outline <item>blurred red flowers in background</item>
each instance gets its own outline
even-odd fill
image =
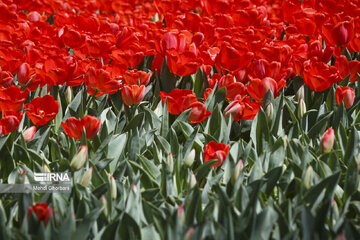
[[[211,161],[209,160],[217,159],[218,161],[213,164],[212,163],[212,167],[217,167],[221,166],[224,162],[229,152],[230,148],[230,146],[223,143],[216,143],[215,141],[211,141],[205,146],[204,151],[204,162]]]
[[[40,203],[42,204],[37,203],[33,206],[31,206],[28,208],[27,215],[27,219],[29,220],[31,213],[34,213],[37,218],[39,222],[43,222],[45,226],[47,225],[50,220],[53,216],[53,209],[50,207],[48,207],[47,203]]]
[[[59,110],[60,103],[54,99],[54,97],[50,95],[46,95],[43,97],[36,97],[29,103],[25,104],[24,109],[26,110],[26,114],[35,125],[44,125],[55,118]]]
[[[61,123],[61,125],[63,129],[70,138],[73,138],[77,140],[80,140],[82,136],[83,129],[85,129],[86,137],[88,139],[92,139],[96,136],[100,129],[101,125],[101,120],[99,120],[95,117],[88,115],[87,115],[80,119],[77,119],[73,117],[68,118],[66,121]]]

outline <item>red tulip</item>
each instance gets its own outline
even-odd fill
[[[167,52],[167,62],[169,70],[176,75],[181,76],[185,76],[193,74],[197,72],[202,63],[201,59],[197,57],[196,53],[193,52],[188,50],[182,53],[177,52],[179,51],[173,50],[171,50]]]
[[[335,129],[329,128],[324,134],[322,137],[321,147],[323,152],[330,152],[333,147],[335,135],[334,130]]]
[[[281,80],[277,82],[273,79],[269,77],[266,77],[261,80],[259,79],[255,79],[251,80],[249,85],[247,85],[247,90],[250,96],[256,101],[260,102],[264,97],[268,90],[271,90],[275,98],[277,97],[281,90],[283,88],[287,85],[285,80]]]
[[[336,24],[330,23],[324,24],[322,28],[322,32],[324,36],[327,41],[327,45],[329,44],[328,43],[333,46],[346,46],[353,38],[355,34],[355,30],[354,21],[352,20],[350,21],[346,21],[340,22]]]
[[[55,100],[53,96],[49,95],[45,95],[44,97],[37,97],[33,99],[30,103],[25,104],[24,109],[27,110],[26,114],[35,125],[44,125],[55,118],[58,112],[60,104],[59,102]]]
[[[0,87],[4,87],[4,88],[8,87],[13,84],[14,80],[14,78],[12,74],[10,72],[6,71],[1,71],[1,67],[0,70]]]
[[[247,120],[252,120],[257,114],[260,108],[261,104],[259,103],[254,102],[250,102],[250,98],[248,97],[241,97],[239,94],[234,100],[233,102],[232,102],[225,108],[224,113],[225,118],[228,119],[232,114],[233,120],[234,121],[238,121],[242,119]]]
[[[99,120],[95,117],[87,115],[88,116],[85,116],[81,119],[80,120],[73,117],[68,118],[66,121],[61,123],[63,129],[70,138],[73,138],[77,140],[80,140],[82,136],[83,129],[85,128],[86,138],[89,139],[93,139],[97,134],[100,129],[101,125],[101,120]]]
[[[124,85],[124,86],[121,92],[122,97],[124,104],[128,106],[133,105],[138,105],[143,99],[145,95],[146,89],[147,88],[143,85],[140,86],[136,85]]]
[[[211,141],[205,146],[204,153],[204,162],[211,161],[209,160],[217,159],[218,161],[213,164],[212,167],[218,167],[222,165],[226,158],[229,152],[230,147],[229,146],[222,143],[216,143],[215,141]]]
[[[2,113],[4,114],[0,120],[0,134],[4,134],[5,135],[10,133],[18,129],[18,127],[22,119],[24,113],[20,112],[6,111]]]
[[[60,39],[63,43],[64,45],[74,49],[78,49],[84,46],[85,44],[85,36],[83,35],[79,32],[66,26],[59,30],[58,35]]]
[[[169,113],[175,115],[177,115],[184,111],[184,105],[189,105],[192,103],[197,101],[197,99],[195,95],[191,90],[187,89],[175,89],[170,92],[171,93],[160,92],[160,96],[164,105],[166,98],[167,100],[167,104]]]
[[[198,123],[204,121],[207,117],[211,115],[211,111],[207,111],[206,107],[203,103],[199,102],[192,102],[187,108],[187,109],[191,108],[191,112],[189,117],[189,121],[192,123]]]
[[[150,71],[149,73],[143,71],[139,71],[136,69],[132,70],[128,70],[125,72],[124,79],[125,84],[132,85],[143,85],[147,86],[150,80],[151,75]]]
[[[354,90],[350,87],[337,86],[335,95],[338,105],[340,105],[342,101],[343,103],[344,101],[345,108],[349,108],[353,105],[355,94]]]
[[[307,85],[311,89],[315,91],[320,92],[325,90],[332,86],[332,84],[339,82],[342,80],[340,77],[338,70],[334,66],[330,66],[327,64],[323,62],[318,61],[316,57],[311,59],[304,62],[303,80]]]
[[[21,88],[14,85],[12,85],[6,88],[0,88],[0,111],[15,111],[15,112],[20,110],[27,97],[29,93],[29,92],[28,88],[21,92]]]
[[[31,213],[34,212],[38,219],[38,221],[43,222],[46,226],[52,217],[54,212],[52,208],[48,207],[47,203],[43,203],[39,204],[38,203],[33,206],[31,206],[28,208],[27,215],[27,219],[29,219]]]
[[[85,78],[85,85],[87,86],[87,90],[90,95],[94,95],[96,93],[95,97],[103,96],[101,95],[108,94],[112,94],[116,92],[120,89],[122,84],[120,80],[117,79],[112,77],[109,72],[103,69],[96,69],[92,67],[90,67],[87,74]]]
[[[351,61],[348,61],[346,57],[343,55],[336,57],[336,59],[335,66],[338,70],[342,79],[346,78],[351,73],[349,81],[354,83],[355,82],[357,81],[357,74],[360,73],[360,61],[355,60]]]
[[[238,71],[248,66],[249,62],[250,63],[254,56],[254,54],[247,49],[244,48],[238,49],[235,48],[228,43],[224,41],[221,48],[219,53],[216,58],[216,66],[220,68],[221,67],[229,71]]]

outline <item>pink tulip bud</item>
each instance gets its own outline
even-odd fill
[[[183,205],[179,205],[177,212],[180,225],[183,226],[185,218],[184,210]]]
[[[335,134],[334,135],[334,130],[331,128],[329,128],[324,134],[322,138],[322,145],[321,145],[323,153],[324,152],[329,152],[331,151],[333,147]]]
[[[27,129],[23,132],[23,136],[26,142],[31,142],[29,141],[33,140],[34,136],[36,132],[36,128],[37,127],[33,126]]]

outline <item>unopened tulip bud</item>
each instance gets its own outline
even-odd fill
[[[271,122],[273,118],[273,110],[274,112],[273,108],[273,104],[271,103],[270,102],[266,108],[265,112],[267,117]]]
[[[88,151],[88,147],[85,145],[84,145],[80,147],[78,151],[73,158],[70,164],[70,167],[74,170],[76,171],[80,169],[85,163],[87,157]]]
[[[137,188],[135,184],[132,185],[132,190],[135,195],[137,192]]]
[[[104,195],[101,195],[100,199],[102,207],[103,207],[104,214],[107,218],[108,215],[108,212],[107,201]]]
[[[191,167],[192,163],[193,164],[195,157],[196,152],[195,149],[192,149],[185,160],[185,164],[187,167]]]
[[[113,176],[110,177],[111,191],[111,195],[112,199],[116,199],[117,197],[117,187],[116,182]]]
[[[303,183],[306,189],[309,189],[311,187],[313,180],[314,173],[313,170],[312,166],[309,166],[306,171],[304,178]]]
[[[358,171],[360,174],[360,152],[356,157],[356,159],[358,166]]]
[[[282,172],[284,173],[286,171],[287,167],[284,163],[282,166]]]
[[[88,186],[92,178],[93,168],[94,167],[90,167],[84,174],[81,179],[80,184],[85,187],[89,187]]]
[[[191,226],[186,233],[184,237],[184,240],[190,240],[193,234],[194,230],[193,226],[192,228]]]
[[[305,95],[304,92],[304,85],[302,85],[298,90],[295,96],[294,100],[297,102],[298,102],[302,99],[303,99]]]
[[[72,102],[72,101],[74,97],[73,95],[73,91],[71,87],[67,87],[65,93],[65,99],[68,105],[69,104]]]
[[[324,134],[322,138],[322,144],[321,142],[322,151],[327,153],[331,151],[333,147],[334,143],[335,133],[334,134],[334,129],[330,128],[324,133]]]
[[[173,156],[171,152],[170,152],[167,157],[167,162],[169,169],[172,174],[174,166]]]
[[[303,117],[307,110],[306,109],[306,105],[303,99],[300,99],[298,110],[298,117],[301,118]]]
[[[241,158],[236,165],[234,170],[232,178],[233,184],[235,183],[239,176],[241,171],[243,168],[243,162]]]
[[[36,128],[37,127],[33,126],[27,129],[23,132],[23,136],[26,143],[27,141],[27,143],[31,141],[31,139],[32,141],[36,132]]]
[[[288,142],[288,135],[285,135],[283,138],[283,142],[284,144],[283,145],[285,150],[286,150]]]
[[[192,188],[196,185],[197,181],[195,175],[192,173],[190,177],[190,188]]]
[[[50,173],[50,170],[46,164],[43,165],[44,172],[49,173]]]
[[[184,209],[182,205],[179,205],[177,213],[178,214],[178,218],[180,226],[182,227],[184,223],[185,218]]]

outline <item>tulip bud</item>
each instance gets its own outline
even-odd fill
[[[184,237],[184,240],[190,240],[193,234],[194,230],[193,226],[192,228],[191,226],[186,233]]]
[[[50,173],[50,170],[46,164],[43,165],[44,172],[49,173]]]
[[[302,99],[303,99],[305,95],[304,92],[304,85],[302,85],[298,90],[294,98],[295,101],[298,102]]]
[[[321,148],[322,146],[322,151],[327,153],[331,151],[333,147],[335,134],[334,133],[334,129],[330,128],[324,133],[324,134],[322,138],[322,143]]]
[[[288,135],[286,135],[283,137],[284,149],[286,150],[288,142]]]
[[[34,136],[36,132],[36,128],[37,127],[33,126],[27,129],[23,132],[23,136],[26,143],[31,142],[29,141],[33,140]]]
[[[185,164],[187,167],[191,167],[192,163],[193,164],[195,157],[196,152],[195,149],[192,149],[185,160]]]
[[[273,118],[273,110],[274,112],[273,108],[273,104],[271,103],[270,102],[266,108],[265,112],[267,117],[271,122]]]
[[[309,189],[311,187],[313,180],[313,176],[314,174],[312,166],[309,166],[306,171],[303,181],[303,183],[306,189]]]
[[[173,160],[173,156],[171,152],[170,152],[167,157],[167,163],[171,173],[173,172],[174,164]]]
[[[117,197],[117,187],[116,182],[113,176],[110,177],[110,181],[111,189],[110,187],[111,191],[111,195],[112,199],[116,199]]]
[[[195,175],[192,173],[190,177],[190,189],[194,187],[196,184],[197,183]]]
[[[80,147],[78,151],[73,158],[70,164],[70,167],[74,170],[76,171],[80,169],[84,164],[86,160],[88,152],[88,147],[85,145],[84,145]]]
[[[137,192],[137,188],[135,184],[132,185],[132,190],[135,195]]]
[[[177,212],[179,223],[181,227],[183,226],[185,218],[184,209],[182,205],[179,205]]]
[[[243,162],[241,158],[236,165],[233,173],[232,180],[233,184],[235,183],[239,176],[241,171],[243,168]]]
[[[81,179],[80,184],[85,187],[89,187],[88,186],[92,178],[93,168],[94,167],[90,167],[83,175]]]
[[[71,87],[67,87],[65,93],[65,99],[68,105],[69,104],[72,102],[72,101],[74,97],[73,95],[73,91]]]
[[[303,117],[306,112],[306,105],[303,99],[300,99],[299,105],[298,108],[298,117],[301,118]]]
[[[107,218],[108,214],[107,201],[104,195],[101,195],[100,199],[102,207],[103,207],[104,214]]]

